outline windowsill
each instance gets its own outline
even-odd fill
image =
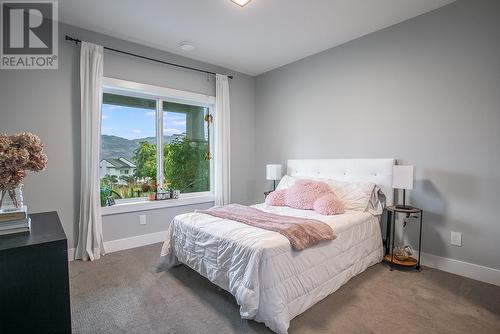
[[[145,198],[141,198],[125,200],[117,200],[115,205],[101,208],[101,214],[102,216],[126,213],[139,211],[160,209],[164,208],[173,207],[196,204],[214,202],[214,194],[207,192],[203,193],[189,194],[181,194],[179,199],[162,200],[154,201],[150,201]]]

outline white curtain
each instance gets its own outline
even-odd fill
[[[225,205],[230,203],[230,103],[228,77],[225,75],[216,74],[216,100],[215,127],[214,183],[215,205]]]
[[[103,69],[103,47],[98,45],[82,41],[80,55],[81,110],[81,189],[78,244],[76,250],[76,257],[85,260],[96,260],[105,254],[103,242],[99,187],[99,160],[102,93]]]

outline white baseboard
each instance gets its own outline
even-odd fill
[[[75,258],[75,253],[76,249],[75,248],[72,248],[68,249],[68,261],[73,261]]]
[[[167,237],[167,231],[162,231],[158,232],[121,239],[108,241],[104,242],[104,246],[106,253],[111,253],[123,250],[135,248],[144,246],[165,241]]]
[[[104,242],[104,246],[106,253],[111,253],[123,250],[135,248],[144,246],[165,241],[167,236],[167,231],[162,231],[158,232],[121,239],[106,241]],[[74,260],[75,250],[76,249],[72,248],[68,250],[68,260],[70,261]]]
[[[470,263],[448,258],[442,257],[427,253],[421,253],[422,259],[420,264],[433,268],[470,278],[480,281],[500,286],[500,270]]]

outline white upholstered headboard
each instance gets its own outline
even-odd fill
[[[333,179],[341,181],[349,181],[374,182],[379,186],[386,197],[386,205],[393,205],[393,190],[392,186],[393,166],[395,163],[395,159],[290,159],[287,163],[287,174],[291,176],[317,178],[324,178]]]

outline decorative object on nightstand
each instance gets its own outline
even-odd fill
[[[266,167],[266,179],[269,180],[273,180],[273,190],[277,189],[276,188],[276,180],[280,180],[282,176],[282,165],[280,164],[268,164]]]
[[[412,206],[406,205],[406,190],[410,190],[413,189],[414,173],[414,166],[401,166],[395,165],[393,168],[393,188],[398,189],[403,189],[403,205],[396,205],[396,208],[400,209],[404,209],[408,210],[412,208]]]
[[[27,213],[27,207],[24,203],[22,191],[22,183],[28,171],[38,172],[45,170],[47,159],[43,152],[43,145],[38,137],[30,133],[19,133],[10,135],[4,134],[0,134],[0,235],[14,234],[25,232],[29,232],[31,228],[31,221]]]
[[[0,212],[16,210],[23,208],[22,183],[28,171],[32,171],[36,172],[43,171],[46,167],[47,159],[43,151],[43,145],[39,137],[30,133],[24,132],[10,135],[4,133],[0,133]]]
[[[391,270],[392,270],[394,266],[405,267],[409,268],[413,267],[418,270],[420,269],[421,248],[422,234],[422,222],[423,210],[419,208],[413,207],[409,209],[401,209],[396,206],[389,206],[387,209],[387,224],[385,244],[385,252],[384,261],[390,264]],[[395,232],[396,214],[400,213],[405,214],[406,218],[404,222],[403,229],[411,218],[418,218],[419,224],[419,233],[418,255],[417,259],[412,256],[415,253],[410,246],[395,246]]]
[[[27,213],[27,206],[23,205],[20,209],[3,210],[0,214],[0,236],[10,234],[29,232],[31,227],[31,222],[29,217]]]

